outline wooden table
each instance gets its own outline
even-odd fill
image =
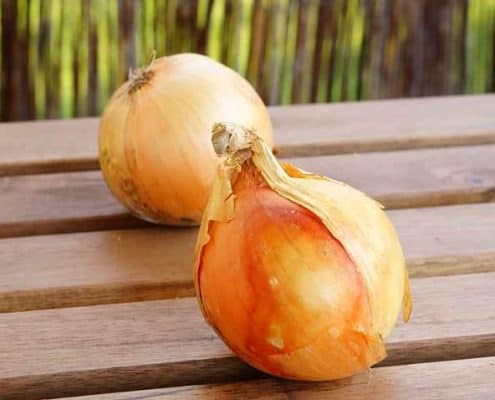
[[[97,119],[0,124],[0,399],[59,398],[76,395],[108,394],[84,397],[88,400],[173,399],[269,399],[486,399],[495,397],[495,202],[495,95],[418,99],[327,105],[309,105],[271,108],[280,155],[307,170],[344,180],[384,202],[402,240],[410,272],[415,306],[410,324],[398,324],[388,342],[389,358],[369,372],[338,382],[305,384],[272,379],[257,373],[235,357],[204,322],[194,299],[191,277],[192,251],[197,230],[154,227],[133,218],[112,198],[101,178],[96,157]]]

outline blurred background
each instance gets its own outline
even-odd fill
[[[78,117],[99,114],[113,90],[126,80],[129,69],[149,64],[154,49],[159,56],[183,52],[199,52],[225,63],[250,80],[267,104],[345,101],[367,99],[487,92],[495,91],[495,0],[1,0],[1,43],[0,120],[13,120]]]

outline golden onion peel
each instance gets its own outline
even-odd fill
[[[211,129],[214,122],[227,116],[234,122],[259,130],[268,145],[272,146],[272,129],[269,114],[262,101],[247,81],[234,71],[204,56],[196,54],[179,54],[154,60],[150,66],[131,73],[128,81],[115,92],[107,104],[100,122],[99,148],[100,164],[105,180],[113,194],[135,215],[153,222],[168,224],[198,224],[210,193],[212,183],[218,163],[218,158],[211,144]]]
[[[304,380],[327,380],[345,377],[368,368],[385,357],[384,339],[390,334],[403,304],[405,321],[410,317],[411,305],[407,272],[398,238],[389,220],[379,204],[359,191],[338,181],[307,173],[287,164],[281,167],[264,142],[249,130],[218,124],[213,137],[217,151],[226,155],[219,167],[211,196],[203,218],[197,243],[194,279],[199,303],[205,317],[232,350],[252,366],[276,376]]]

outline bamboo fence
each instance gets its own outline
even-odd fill
[[[129,69],[147,64],[154,49],[159,56],[183,52],[197,52],[207,54],[237,70],[251,82],[268,104],[343,101],[378,98],[488,92],[495,90],[495,0],[147,0],[1,0],[1,41],[0,119],[5,120],[86,116],[100,113],[110,95],[126,78]]]

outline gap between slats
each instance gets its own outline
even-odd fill
[[[178,387],[197,385],[212,385],[266,378],[264,374],[249,366],[234,355],[210,360],[196,360],[192,366],[189,362],[160,363],[133,367],[118,367],[105,369],[30,376],[10,379],[1,383],[0,392],[3,400],[26,400],[53,399],[65,396],[77,396],[115,392]],[[377,368],[419,364],[453,360],[461,360],[485,357],[495,357],[495,334],[432,340],[421,340],[391,345],[387,349],[388,357],[372,369],[371,374]],[[147,400],[147,397],[131,397],[130,400]]]
[[[98,159],[93,158],[76,158],[69,160],[49,160],[26,162],[18,162],[6,163],[0,166],[0,177],[37,174],[53,173],[76,172],[96,170],[100,168]]]
[[[259,375],[231,354],[204,321],[194,299],[179,299],[150,302],[37,311],[0,315],[0,338],[9,338],[0,342],[0,350],[3,356],[0,366],[0,397],[25,399],[88,394],[101,392],[134,390],[159,387],[221,382],[244,379]],[[493,308],[486,306],[495,300],[492,288],[495,281],[495,273],[440,277],[413,280],[412,285],[415,307],[410,323],[397,325],[388,343],[389,356],[380,366],[405,364],[467,358],[495,356],[495,316]]]
[[[493,112],[495,96],[488,94],[473,96],[452,96],[341,103],[286,106],[269,108],[273,121],[276,142],[282,157],[293,157],[431,148],[471,145],[495,144],[495,118]],[[0,124],[0,149],[6,149],[0,155],[0,176],[90,170],[98,168],[97,145],[98,119],[94,118],[69,120],[53,120],[32,122]]]
[[[45,219],[41,218],[36,220],[5,223],[0,223],[0,239],[6,238],[83,232],[102,231],[116,229],[153,228],[155,225],[139,219],[123,210],[120,205],[116,205],[116,213],[109,215],[93,215],[79,218],[70,216],[57,218]],[[490,189],[480,188],[473,188],[456,191],[446,191],[442,193],[429,192],[419,193],[376,196],[373,197],[387,209],[407,209],[429,207],[493,202],[495,198],[495,187]],[[186,229],[179,226],[177,229]],[[55,210],[58,205],[53,205]]]
[[[298,158],[289,160],[304,169],[344,181],[374,197],[388,208],[412,208],[467,203],[489,202],[495,200],[495,167],[492,161],[495,156],[495,145],[376,153]],[[44,175],[31,175],[0,178],[0,202],[3,206],[0,210],[0,237],[21,236],[139,227],[148,225],[127,214],[125,210],[109,192],[99,171]]]
[[[21,291],[0,292],[0,313],[86,306],[105,304],[148,301],[195,296],[194,285],[192,279],[184,281],[170,281],[135,283],[115,283],[96,285],[83,285]],[[414,259],[407,262],[410,278],[422,278],[491,272],[495,272],[495,253],[466,256],[451,256],[421,259]]]
[[[154,228],[144,229],[54,235],[4,239],[0,240],[0,303],[0,312],[8,312],[110,303],[151,300],[193,295],[192,268],[196,229],[180,229]],[[495,203],[387,211],[395,226],[402,244],[411,276],[418,278],[495,271]]]
[[[64,400],[159,400],[220,399],[265,400],[269,398],[275,400],[321,400],[325,399],[338,400],[361,400],[408,399],[425,400],[438,399],[461,400],[487,400],[495,391],[495,382],[492,378],[495,370],[495,357],[482,358],[426,363],[410,365],[392,366],[372,370],[352,377],[330,382],[295,382],[269,378],[222,384],[214,384],[187,386],[129,392],[111,393],[66,399]]]
[[[274,151],[277,156],[282,158],[297,157],[311,157],[325,155],[333,155],[362,153],[381,152],[443,148],[464,146],[487,145],[495,144],[495,127],[493,132],[482,133],[475,135],[470,135],[469,137],[441,136],[422,138],[400,138],[385,140],[368,140],[365,138],[359,140],[340,143],[328,143],[322,142],[318,143],[287,145],[275,147]]]
[[[356,141],[338,142],[333,143],[319,142],[304,144],[291,144],[275,146],[274,153],[278,158],[309,157],[331,155],[399,151],[457,147],[495,144],[495,128],[493,132],[482,133],[465,137],[447,136],[438,136],[422,138],[404,138],[368,140],[364,138]],[[97,170],[100,168],[98,158],[89,158],[62,160],[57,159],[40,161],[16,162],[0,164],[0,177],[10,176],[53,173],[76,172]]]

